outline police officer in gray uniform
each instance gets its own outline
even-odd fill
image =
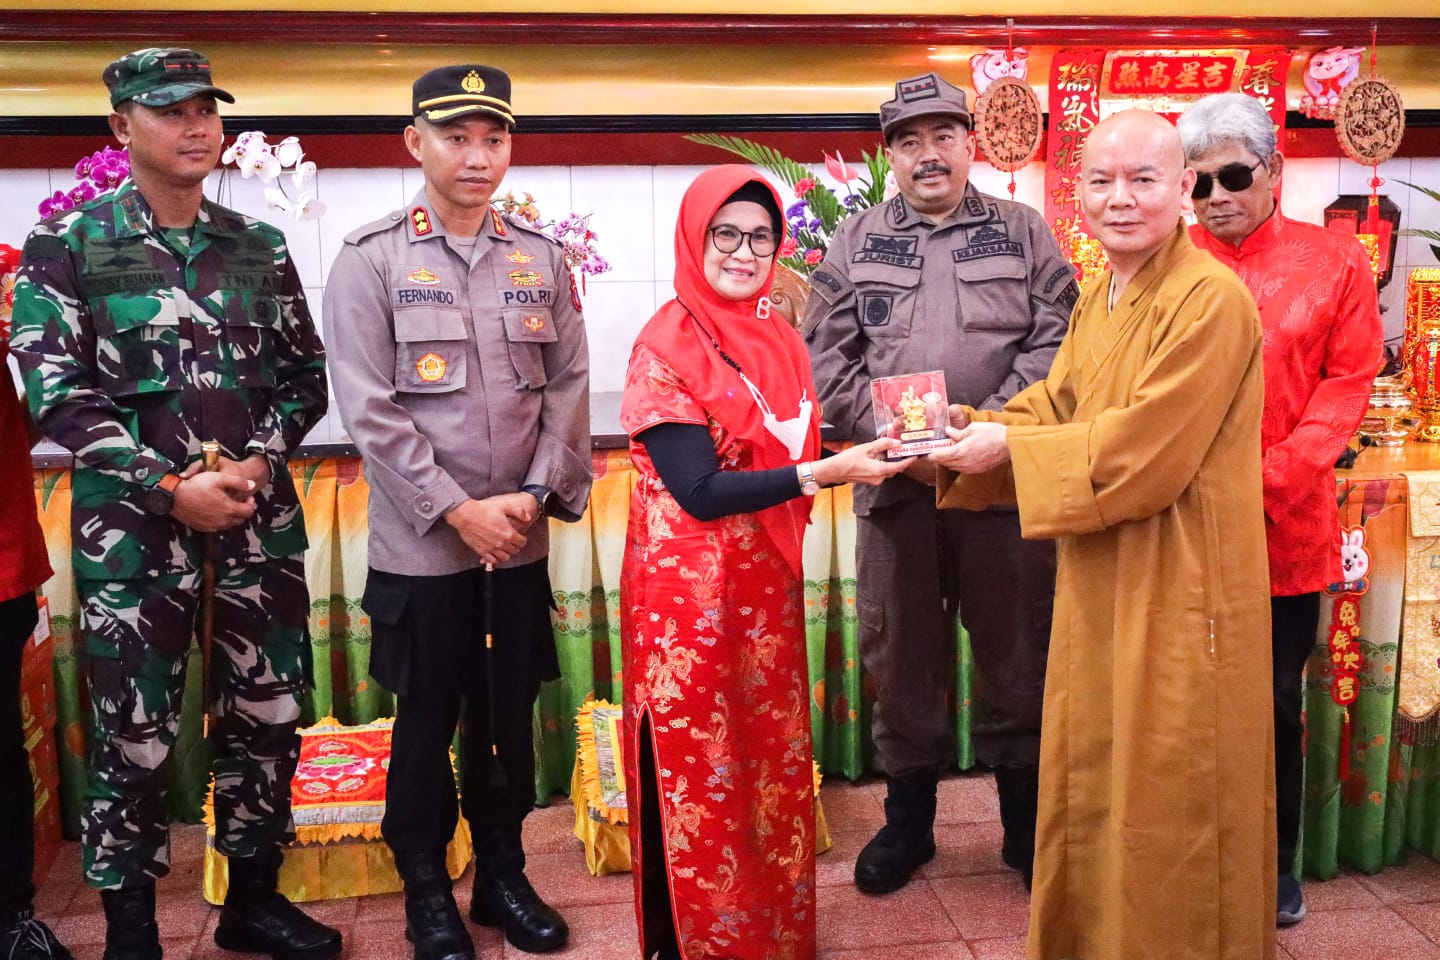
[[[880,124],[900,195],[845,220],[812,278],[803,327],[826,420],[852,441],[874,439],[870,378],[943,369],[949,400],[997,410],[1015,393],[1046,375],[1078,294],[1074,273],[1040,215],[1023,205],[983,195],[967,182],[976,147],[964,93],[933,73],[897,82],[894,98],[880,107]],[[861,891],[878,894],[900,888],[934,853],[933,826],[938,775],[953,762],[956,735],[946,709],[947,679],[954,676],[956,612],[970,635],[975,664],[976,715],[971,734],[979,759],[995,769],[1005,835],[1004,858],[1028,883],[1033,855],[1041,708],[1056,564],[1052,542],[1022,542],[1016,511],[937,511],[932,464],[918,457],[905,472],[876,487],[856,488],[859,642],[863,665],[876,682],[877,699],[872,729],[879,765],[889,779],[885,825],[858,857],[854,875]]]
[[[445,872],[445,848],[458,822],[449,745],[459,722],[463,749],[461,804],[473,834],[477,862],[471,919],[502,928],[511,944],[532,953],[561,947],[569,934],[563,919],[541,900],[525,878],[520,824],[535,802],[531,716],[540,681],[559,676],[552,630],[546,516],[578,521],[591,486],[587,348],[579,302],[560,246],[527,225],[502,218],[489,204],[508,168],[514,121],[508,75],[489,66],[463,65],[434,69],[415,82],[406,146],[423,167],[425,184],[407,208],[353,231],[333,264],[324,299],[324,326],[340,413],[364,460],[369,485],[369,574],[363,605],[373,623],[372,676],[398,696],[383,832],[405,884],[408,928],[417,960],[468,960],[475,955]]]

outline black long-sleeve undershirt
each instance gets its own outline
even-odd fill
[[[734,514],[755,512],[784,502],[802,494],[795,466],[786,466],[765,470],[721,471],[709,429],[697,424],[663,423],[652,426],[637,434],[635,439],[644,445],[661,479],[681,508],[698,520],[709,521]]]

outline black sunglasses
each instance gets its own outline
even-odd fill
[[[1249,165],[1237,162],[1225,165],[1213,174],[1198,172],[1192,192],[1192,199],[1206,199],[1211,195],[1215,180],[1229,193],[1238,193],[1249,189],[1254,183],[1254,170],[1259,166],[1266,165],[1263,159]]]

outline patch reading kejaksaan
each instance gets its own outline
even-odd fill
[[[957,263],[977,259],[1001,255],[1023,257],[1024,251],[1021,243],[1010,240],[1006,226],[1003,221],[995,220],[967,230],[967,246],[952,251],[953,261]]]

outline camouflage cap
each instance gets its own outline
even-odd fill
[[[124,55],[107,66],[102,77],[110,93],[111,106],[117,107],[128,99],[149,107],[167,106],[201,94],[209,94],[227,103],[236,102],[231,94],[213,85],[208,58],[194,50],[182,48],[147,48]]]
[[[904,122],[920,116],[941,115],[952,116],[960,120],[969,129],[973,129],[972,117],[967,105],[964,91],[956,87],[934,73],[928,73],[917,77],[899,81],[895,84],[895,98],[880,105],[879,115],[883,138],[888,143],[894,130]]]

